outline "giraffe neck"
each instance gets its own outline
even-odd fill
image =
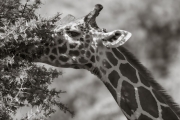
[[[129,120],[168,120],[172,119],[173,120],[179,120],[179,116],[177,115],[180,115],[179,108],[177,108],[176,104],[172,101],[171,97],[166,94],[161,86],[155,81],[153,79],[147,70],[136,60],[132,54],[128,52],[125,48],[121,47],[117,48],[113,48],[103,53],[105,57],[100,58],[96,57],[96,59],[99,63],[101,60],[102,64],[100,65],[97,64],[98,68],[98,70],[96,67],[96,74],[103,82],[109,90],[113,96],[119,106],[125,115],[128,119]],[[103,51],[99,51],[101,55]]]

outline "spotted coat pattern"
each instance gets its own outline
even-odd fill
[[[60,25],[56,28],[55,28],[53,36],[55,44],[45,46],[45,54],[40,59],[35,61],[43,62],[57,67],[69,67],[77,69],[86,69],[96,75],[100,78],[111,93],[119,106],[128,120],[179,120],[178,112],[168,102],[163,95],[154,85],[144,73],[138,63],[134,63],[131,55],[126,54],[125,49],[121,46],[116,45],[121,44],[120,40],[125,41],[123,40],[126,36],[128,32],[121,30],[116,30],[112,32],[108,32],[104,29],[100,29],[95,22],[95,19],[98,15],[103,6],[99,5],[96,5],[93,11],[86,16],[80,19],[75,20],[63,25]]]

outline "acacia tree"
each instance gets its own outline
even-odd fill
[[[60,100],[60,94],[65,92],[61,90],[59,92],[55,89],[49,89],[48,87],[53,81],[53,79],[58,77],[62,73],[54,69],[47,69],[43,66],[39,66],[36,64],[32,63],[32,60],[39,57],[43,54],[43,46],[46,42],[47,38],[51,38],[52,31],[51,30],[55,27],[55,23],[60,20],[60,13],[50,19],[45,19],[35,14],[35,10],[39,8],[41,1],[39,0],[35,0],[35,2],[30,4],[29,0],[24,4],[21,3],[20,0],[0,0],[0,119],[7,120],[13,119],[11,115],[16,113],[18,109],[25,106],[36,107],[37,109],[32,113],[26,115],[22,120],[29,119],[46,119],[56,111],[54,107],[56,106],[65,112],[70,112],[68,113],[73,114]],[[27,50],[33,47],[33,50],[30,52]],[[28,53],[26,55],[21,53]]]

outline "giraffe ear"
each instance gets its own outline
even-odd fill
[[[122,30],[117,30],[112,32],[111,32],[107,38],[102,41],[104,42],[102,42],[104,46],[112,48],[118,47],[122,45],[128,40],[129,40],[132,35],[130,32]]]

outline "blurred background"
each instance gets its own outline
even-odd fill
[[[180,87],[180,43],[180,14],[179,16],[180,8],[180,1],[174,0],[127,0],[100,0],[96,1],[84,0],[42,0],[43,4],[41,8],[36,12],[46,18],[52,17],[54,15],[58,12],[63,13],[62,17],[70,14],[78,18],[84,16],[88,13],[93,9],[94,5],[98,3],[103,5],[104,7],[100,14],[97,18],[97,23],[100,28],[105,28],[109,31],[119,29],[123,29],[128,31],[132,33],[132,37],[124,46],[133,53],[139,60],[145,66],[150,70],[154,77],[166,90],[174,99],[180,106],[180,93],[179,95]],[[70,114],[64,113],[60,110],[53,115],[49,120],[110,120],[126,120],[124,116],[113,98],[109,92],[99,79],[87,71],[81,70],[67,69],[59,68],[64,74],[57,79],[56,79],[52,87],[63,90],[68,92],[62,95],[61,96],[61,101],[66,104],[69,108],[75,112],[75,116],[72,118]],[[19,110],[18,115],[19,116],[28,111],[23,110]]]

